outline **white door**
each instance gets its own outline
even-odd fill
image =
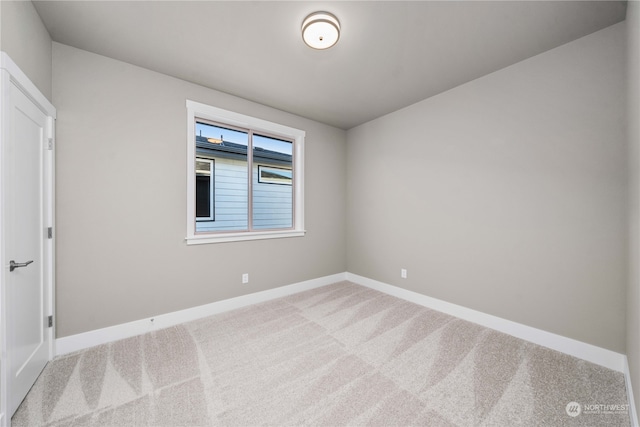
[[[8,416],[13,414],[35,381],[50,358],[50,335],[48,329],[48,296],[47,275],[48,264],[46,243],[47,235],[47,194],[45,164],[48,148],[47,128],[48,117],[17,87],[12,83],[8,85],[9,93],[4,125],[9,127],[5,133],[3,171],[5,190],[3,203],[5,215],[5,257],[6,299],[5,303],[8,373],[7,378]]]

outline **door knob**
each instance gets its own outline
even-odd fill
[[[23,263],[17,263],[13,260],[11,260],[10,263],[10,272],[12,272],[17,268],[25,267],[34,262],[33,260],[28,261]]]

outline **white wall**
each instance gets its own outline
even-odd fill
[[[627,262],[625,100],[625,26],[618,24],[348,131],[347,255],[349,272],[619,352],[625,352],[625,303]],[[408,269],[408,279],[400,279],[400,268]]]
[[[629,164],[630,170],[629,215],[630,224],[629,283],[627,294],[626,350],[629,363],[636,408],[640,410],[640,260],[640,122],[640,2],[631,0],[628,4],[626,22],[628,38],[628,74],[627,79],[629,87],[628,92],[628,113]]]
[[[167,76],[54,42],[53,49],[53,100],[58,112],[57,127],[57,335],[61,337],[201,305],[241,295],[346,271],[345,219],[346,135],[344,131]],[[187,147],[186,98],[306,131],[305,150],[305,223],[308,232],[305,237],[246,242],[186,246],[186,155]],[[242,273],[250,273],[250,284],[241,285]]]

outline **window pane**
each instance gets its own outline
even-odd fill
[[[211,179],[213,167],[213,160],[203,159],[196,159],[196,217],[197,221],[204,221],[213,220],[213,188]]]
[[[196,174],[199,175],[205,175],[210,176],[211,174],[211,170],[210,161],[205,159],[196,159]]]
[[[293,227],[293,142],[260,135],[253,135],[253,142],[253,229],[280,229]]]
[[[236,231],[248,229],[248,164],[247,159],[248,133],[201,122],[196,122],[196,156],[200,159],[210,159],[216,161],[210,180],[211,192],[213,199],[213,211],[210,220],[204,221],[199,219],[196,223],[196,232],[217,231]],[[201,174],[198,170],[198,162],[196,162],[196,210],[205,203],[197,187],[205,183],[198,184]],[[200,216],[198,211],[196,217]]]
[[[209,176],[196,176],[196,217],[199,219],[203,218],[210,219],[214,219],[211,216],[211,181]]]

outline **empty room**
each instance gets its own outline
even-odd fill
[[[500,426],[638,426],[640,375],[640,1],[21,1],[0,0],[0,263],[0,426],[253,426],[257,425]]]

